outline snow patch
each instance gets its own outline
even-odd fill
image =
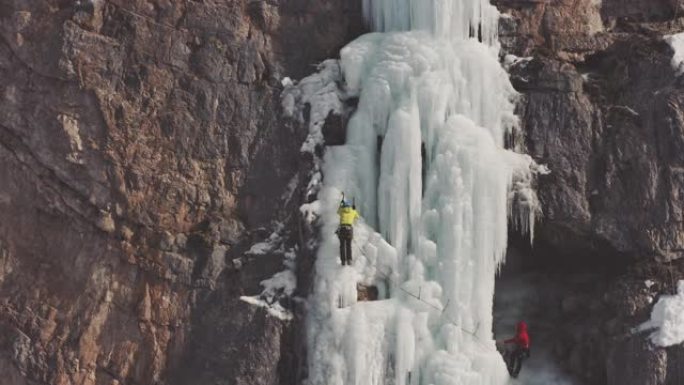
[[[292,87],[295,85],[291,78],[287,77],[284,77],[281,81],[282,86],[286,88],[288,87]]]
[[[239,299],[247,303],[258,307],[265,308],[269,314],[275,317],[284,321],[289,321],[294,318],[293,314],[288,310],[281,306],[279,303],[271,304],[263,300],[258,297],[245,296],[241,296]]]
[[[305,121],[305,110],[308,104],[309,124],[309,134],[301,148],[302,152],[313,153],[316,148],[324,143],[324,139],[322,130],[326,119],[330,113],[342,114],[344,110],[344,93],[338,89],[337,82],[341,80],[341,75],[338,60],[330,59],[318,65],[317,72],[296,83],[288,78],[283,79],[282,83],[285,88],[281,95],[281,100],[284,116],[297,119],[301,122]]]
[[[508,71],[513,67],[519,65],[528,65],[526,64],[533,60],[533,57],[519,57],[515,55],[511,54],[508,54],[504,56],[503,64],[504,68]]]
[[[651,341],[656,345],[662,347],[667,347],[684,343],[684,280],[678,282],[678,293],[675,295],[667,295],[661,296],[652,311],[650,320],[639,326],[638,329],[640,331],[656,329],[650,336]]]
[[[290,296],[294,293],[297,284],[297,280],[293,270],[288,269],[275,274],[274,276],[261,282],[261,285],[265,288],[261,295],[262,298],[271,299],[270,303],[273,303],[275,299],[283,295]]]
[[[663,38],[672,48],[674,52],[671,62],[672,67],[677,71],[677,75],[681,75],[684,71],[684,33],[677,33],[679,34],[668,35]]]
[[[319,216],[320,209],[320,201],[315,201],[311,203],[304,204],[299,208],[303,218],[310,224],[313,224]]]
[[[281,246],[282,242],[282,238],[280,232],[284,226],[281,224],[277,224],[276,229],[266,240],[252,245],[249,250],[244,254],[249,255],[263,255],[276,250]]]
[[[254,296],[242,296],[240,299],[250,304],[264,308],[273,316],[283,320],[290,320],[294,317],[286,305],[292,300],[297,287],[296,266],[296,248],[291,248],[285,251],[283,241],[281,234],[284,228],[283,223],[276,223],[275,229],[272,233],[265,241],[254,244],[245,254],[252,256],[262,255],[274,252],[283,254],[283,265],[285,269],[275,274],[269,278],[260,282],[260,284],[263,288],[261,294]],[[232,261],[236,268],[240,268],[242,264],[240,258]]]

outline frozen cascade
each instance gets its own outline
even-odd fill
[[[544,172],[530,157],[504,149],[504,134],[515,128],[514,101],[516,94],[498,60],[497,25],[498,12],[484,0],[364,0],[364,11],[369,23],[377,32],[364,35],[341,50],[340,66],[348,95],[359,98],[358,106],[347,127],[347,145],[327,148],[322,166],[324,181],[315,206],[321,233],[313,292],[310,298],[308,384],[315,385],[434,384],[505,384],[509,379],[492,337],[492,313],[495,275],[506,253],[508,221],[531,233],[538,204],[531,183],[535,173]],[[354,229],[353,266],[339,266],[339,244],[334,232],[339,222],[336,213],[342,192],[355,199],[362,218]],[[381,301],[357,302],[357,284],[378,286]]]

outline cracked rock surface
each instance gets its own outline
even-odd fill
[[[260,282],[283,269],[283,251],[299,247],[297,296],[305,296],[312,267],[312,229],[301,225],[298,215],[314,159],[299,150],[308,133],[305,123],[280,118],[281,78],[302,79],[362,31],[361,1],[321,0],[138,0],[132,1],[0,0],[0,377],[10,385],[120,385],[299,384],[302,377],[302,307],[293,304],[294,320],[284,321],[238,299],[261,292]],[[590,384],[631,385],[679,385],[682,348],[656,349],[630,329],[647,319],[653,299],[672,290],[675,281],[684,277],[684,84],[670,63],[673,52],[662,36],[684,30],[684,5],[676,0],[494,0],[507,16],[500,21],[503,50],[520,58],[509,66],[513,83],[522,96],[519,111],[527,152],[553,171],[540,179],[538,188],[545,212],[533,250],[523,249],[535,263],[585,270],[608,270],[602,283],[579,289],[572,276],[559,280],[559,301],[544,303],[544,313],[568,320],[554,350],[558,360]],[[323,132],[332,145],[344,139],[344,119],[330,115]],[[278,229],[281,246],[256,256],[247,252],[253,244],[266,240]],[[645,290],[645,279],[656,283]]]
[[[283,76],[301,77],[360,32],[360,8],[337,1],[184,1],[155,0],[127,1],[1,0],[0,9],[0,375],[14,385],[35,384],[271,384],[296,382],[287,347],[293,326],[239,300],[239,296],[259,294],[259,282],[282,269],[282,255],[273,253],[252,257],[243,256],[250,245],[267,238],[278,221],[296,230],[295,208],[301,204],[298,180],[307,178],[307,161],[298,153],[307,128],[280,119],[280,81]]]
[[[508,16],[501,19],[501,38],[504,51],[517,57],[508,59],[513,86],[522,94],[519,114],[527,152],[552,171],[539,179],[538,191],[544,213],[535,238],[535,247],[523,246],[523,253],[528,257],[526,269],[561,276],[550,285],[538,284],[538,293],[557,291],[562,295],[535,308],[547,322],[555,317],[552,346],[556,361],[588,385],[674,385],[684,381],[680,363],[683,347],[658,348],[648,341],[648,333],[635,333],[633,329],[649,318],[652,305],[659,295],[674,293],[677,281],[684,278],[684,177],[684,83],[671,62],[674,52],[663,37],[684,31],[682,1],[656,0],[551,1],[541,0],[495,0],[496,5]]]

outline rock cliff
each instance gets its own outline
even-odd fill
[[[100,385],[147,384],[299,384],[305,353],[301,349],[300,305],[292,304],[296,319],[286,322],[238,299],[261,292],[259,282],[282,270],[285,253],[302,247],[298,213],[313,160],[299,152],[308,131],[304,125],[280,117],[281,78],[302,78],[363,30],[360,1],[322,0],[135,0],[0,0],[0,375],[12,384]],[[682,348],[656,349],[630,330],[648,317],[653,297],[673,290],[675,280],[684,277],[684,82],[671,63],[673,52],[662,36],[684,30],[684,4],[675,0],[495,0],[505,15],[500,24],[503,46],[513,81],[521,96],[519,112],[526,150],[553,171],[538,182],[544,213],[534,249],[524,250],[533,264],[550,269],[558,266],[579,272],[605,271],[601,284],[585,287],[560,281],[567,293],[556,310],[566,322],[554,350],[559,360],[590,384],[674,385],[682,383]],[[310,262],[304,252],[298,268],[300,295],[305,295]],[[342,120],[330,118],[328,132],[343,138]],[[269,238],[276,242],[260,253],[249,253],[250,247]],[[653,287],[642,286],[645,279],[655,280]]]
[[[558,2],[501,0],[498,4],[512,16],[503,21],[503,41],[508,52],[531,60],[521,60],[511,66],[515,87],[526,97],[521,114],[530,154],[545,162],[554,170],[540,187],[546,215],[541,231],[548,240],[567,249],[586,243],[586,238],[592,238],[596,247],[604,246],[618,254],[665,261],[682,257],[682,194],[684,186],[681,174],[684,139],[682,124],[682,93],[678,75],[671,65],[673,51],[663,39],[664,35],[679,32],[684,28],[673,2],[605,1],[562,1]]]
[[[496,0],[497,6],[508,15],[501,22],[502,43],[507,54],[513,84],[521,94],[520,115],[527,150],[537,161],[548,165],[552,172],[540,179],[538,189],[544,212],[534,249],[523,248],[530,257],[528,264],[549,271],[563,271],[566,276],[594,275],[580,285],[561,279],[556,284],[565,287],[564,296],[556,303],[544,303],[550,313],[559,312],[559,322],[554,349],[557,360],[588,384],[676,384],[684,381],[677,360],[683,348],[656,349],[646,341],[646,335],[633,334],[633,328],[648,318],[653,300],[660,294],[674,292],[677,280],[684,277],[682,262],[684,183],[682,177],[684,146],[684,90],[680,74],[672,65],[673,50],[663,37],[683,31],[682,3],[677,1],[542,1]],[[657,283],[652,286],[644,285],[647,279]]]
[[[295,382],[296,364],[290,356],[291,325],[239,300],[240,295],[258,294],[260,281],[283,269],[282,251],[249,256],[244,251],[276,230],[286,244],[289,234],[297,235],[296,213],[301,193],[299,179],[308,178],[307,161],[298,153],[307,128],[280,120],[280,79],[285,76],[300,77],[310,72],[314,64],[333,55],[360,30],[360,7],[334,0],[237,1],[128,1],[0,0],[0,327],[0,374],[14,384],[270,384]]]

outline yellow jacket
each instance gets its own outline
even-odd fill
[[[340,207],[337,212],[340,218],[340,225],[353,225],[354,221],[358,218],[359,215],[357,211],[351,207]]]

